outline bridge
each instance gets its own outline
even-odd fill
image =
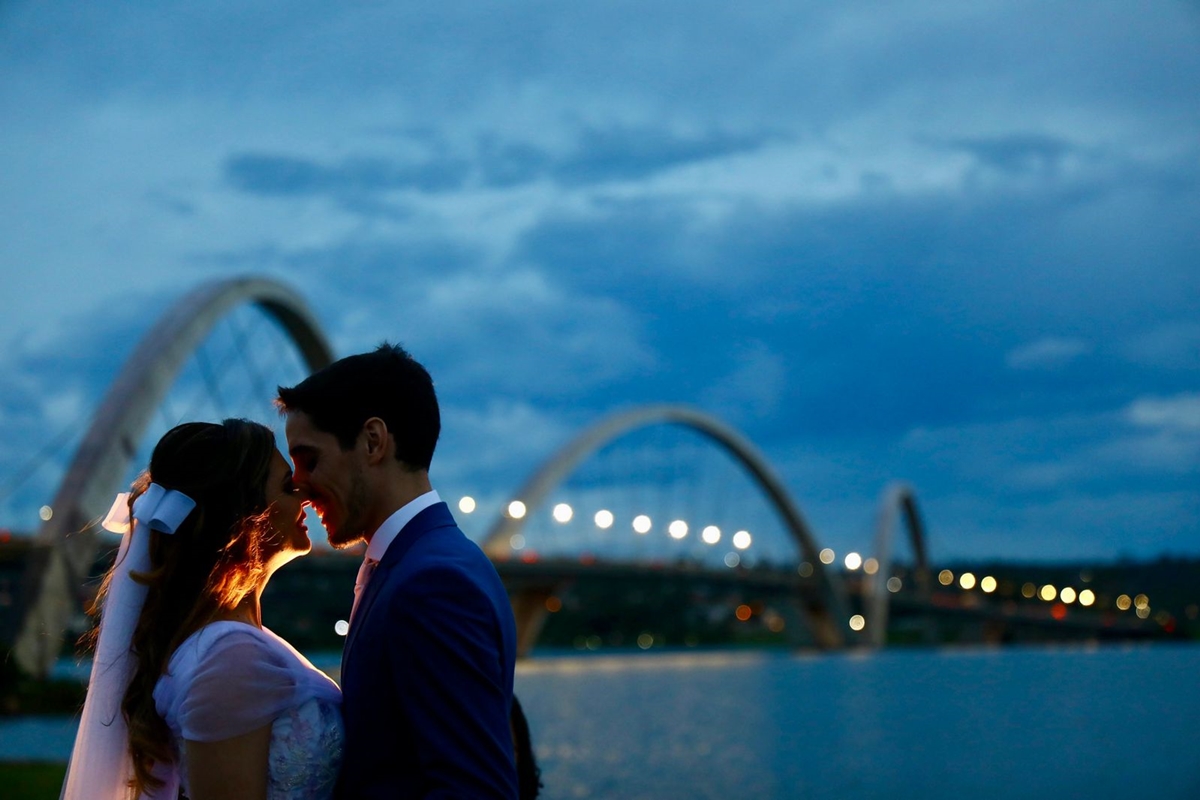
[[[830,548],[823,548],[785,483],[751,441],[736,430],[698,409],[675,404],[621,410],[591,425],[553,455],[511,496],[493,499],[495,520],[480,540],[510,590],[522,654],[533,648],[564,586],[581,579],[634,581],[667,573],[764,593],[790,604],[814,646],[825,650],[885,644],[893,611],[919,618],[956,613],[997,625],[1054,623],[1047,606],[1013,607],[975,591],[970,602],[950,601],[935,589],[927,552],[927,535],[913,487],[899,481],[884,487],[875,511],[870,552],[843,554],[843,568]],[[95,412],[37,532],[20,591],[15,631],[6,632],[18,664],[32,675],[45,676],[61,651],[68,621],[79,612],[89,592],[87,582],[101,539],[95,523],[148,459],[148,450],[166,428],[183,420],[237,416],[268,417],[273,390],[331,362],[335,357],[314,315],[291,288],[259,277],[202,285],[170,306],[132,353]],[[1113,623],[1097,614],[1072,615],[1072,624],[1098,629]],[[245,376],[241,405],[232,401],[228,376],[240,371]],[[249,311],[258,316],[221,334],[219,330]],[[264,339],[276,342],[273,354],[254,356]],[[474,513],[477,500],[463,496],[459,512]],[[224,337],[227,354],[214,356],[215,340]],[[904,559],[895,558],[898,541],[907,544]]]

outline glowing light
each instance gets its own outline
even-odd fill
[[[1147,605],[1147,607],[1140,607],[1136,609],[1136,615],[1141,619],[1147,619],[1150,615],[1150,609]]]
[[[48,521],[52,519],[53,515],[53,509],[48,505],[43,505],[39,510],[39,517],[44,521]]]
[[[819,556],[821,563],[828,565],[833,563],[836,557],[834,551],[828,547],[820,551]]]
[[[668,532],[671,537],[677,540],[685,538],[688,532],[688,526],[685,521],[676,519],[668,525]]]
[[[740,550],[744,550],[750,547],[752,543],[752,538],[750,532],[743,530],[739,530],[732,536],[732,542],[735,547]]]
[[[1078,598],[1079,602],[1082,606],[1092,606],[1095,601],[1095,595],[1093,591],[1089,589],[1080,590]]]
[[[632,524],[633,530],[639,534],[646,534],[652,529],[652,523],[650,517],[646,515],[639,515],[633,518]]]
[[[554,519],[560,523],[565,523],[570,521],[573,516],[573,509],[568,503],[558,503],[553,509],[552,514]]]
[[[1039,595],[1042,600],[1048,602],[1053,601],[1057,595],[1057,588],[1048,584],[1041,587]]]
[[[594,519],[596,526],[602,529],[608,529],[614,524],[615,518],[611,511],[602,509],[602,510],[596,512]]]
[[[648,649],[654,645],[654,637],[648,633],[642,633],[637,638],[637,643],[638,647],[644,650]]]
[[[994,592],[997,587],[997,580],[991,576],[985,576],[980,582],[980,587],[982,591],[989,594]]]
[[[770,631],[774,633],[779,633],[783,631],[786,626],[785,620],[779,615],[775,613],[772,613],[767,620],[767,626]]]
[[[1036,593],[1036,586],[1032,583],[1028,582],[1022,585],[1021,592],[1023,597],[1031,599],[1035,597]]]
[[[812,576],[814,569],[812,564],[804,560],[798,567],[798,574],[802,577],[806,578]]]
[[[886,585],[889,592],[894,593],[898,593],[902,588],[902,580],[898,577],[894,576],[889,578]]]
[[[514,500],[508,504],[507,509],[508,516],[514,519],[520,519],[524,517],[527,510],[525,505],[522,501]]]
[[[740,564],[740,557],[737,553],[731,552],[725,555],[723,560],[727,567],[734,568]]]
[[[867,558],[863,563],[863,571],[869,575],[873,575],[877,573],[879,569],[879,564],[878,560],[872,557],[873,558]]]
[[[864,629],[865,625],[865,619],[862,615],[856,614],[849,619],[849,627],[855,631],[860,631]]]
[[[526,544],[525,537],[521,534],[518,533],[511,536],[509,541],[511,549],[516,550],[520,550],[524,548]]]
[[[749,620],[752,615],[752,611],[749,605],[743,604],[738,606],[735,612],[737,619],[744,622]]]
[[[849,552],[844,559],[844,564],[846,568],[852,571],[857,570],[862,564],[862,557],[856,552]]]
[[[551,596],[546,599],[545,604],[546,609],[551,613],[556,613],[562,609],[562,601],[557,597]]]
[[[1067,615],[1067,607],[1062,603],[1055,603],[1051,610],[1051,616],[1056,620],[1063,620]]]
[[[474,512],[477,506],[475,499],[470,496],[464,496],[459,500],[458,507],[462,513],[467,514]]]
[[[1143,594],[1138,594],[1133,601],[1134,606],[1139,609],[1144,608],[1149,608],[1149,600],[1147,595]]]
[[[1076,591],[1071,587],[1064,587],[1060,593],[1060,598],[1064,604],[1070,604],[1074,602],[1077,596]]]
[[[335,633],[339,636],[347,636],[349,629],[349,623],[345,620],[337,620],[334,625]]]
[[[1122,593],[1116,600],[1116,605],[1119,610],[1126,611],[1132,607],[1132,599],[1127,595]]]
[[[950,570],[944,569],[938,573],[938,580],[941,585],[950,586],[954,580],[954,575]]]
[[[585,641],[585,645],[588,650],[597,650],[601,644],[601,638],[597,635],[590,635]]]
[[[702,530],[701,537],[704,542],[711,545],[718,543],[720,539],[720,531],[718,527],[713,525],[709,525]]]
[[[976,584],[976,578],[973,573],[965,572],[959,577],[959,584],[962,589],[969,590],[973,588]]]

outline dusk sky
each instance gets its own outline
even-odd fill
[[[611,411],[651,402],[686,402],[725,420],[757,444],[789,487],[824,545],[858,548],[887,481],[903,478],[917,489],[935,556],[1034,560],[1200,553],[1200,5],[1194,2],[596,3],[34,3],[0,3],[0,275],[0,491],[69,428],[85,426],[112,378],[163,307],[208,279],[270,275],[303,293],[341,355],[399,340],[432,370],[443,403],[445,430],[433,482],[505,493],[576,432]],[[71,452],[63,450],[0,509],[0,525],[29,531]]]

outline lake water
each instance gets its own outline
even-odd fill
[[[800,656],[759,652],[661,653],[540,657],[519,666],[516,686],[531,724],[549,798],[701,798],[782,800],[788,798],[1200,798],[1200,693],[1193,687],[1200,670],[1200,646],[1153,645],[1132,647],[897,650],[865,654]],[[74,726],[63,719],[0,720],[0,758],[66,758]]]

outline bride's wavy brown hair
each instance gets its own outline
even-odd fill
[[[151,482],[183,493],[197,504],[174,534],[149,531],[150,569],[132,577],[149,588],[131,643],[137,666],[122,702],[134,772],[130,785],[135,794],[164,785],[152,772],[155,763],[172,763],[177,759],[167,725],[154,706],[153,691],[176,648],[190,635],[223,611],[235,608],[265,575],[274,535],[267,519],[266,484],[271,461],[276,448],[273,433],[261,424],[233,418],[220,423],[187,423],[171,429],[155,446],[148,470],[134,482],[129,507]],[[92,610],[96,614],[114,570],[109,570]]]

